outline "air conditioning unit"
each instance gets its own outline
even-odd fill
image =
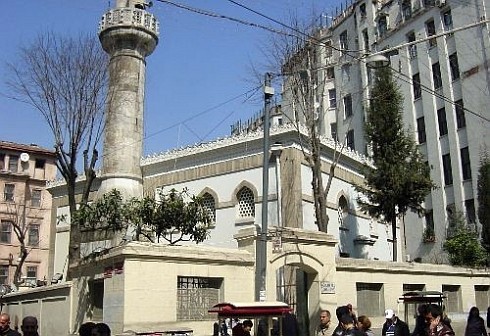
[[[439,7],[444,7],[446,4],[446,0],[435,0],[435,5]]]

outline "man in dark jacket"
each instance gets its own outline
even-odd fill
[[[4,313],[0,314],[0,336],[20,336],[20,333],[10,328],[10,317],[7,313]]]
[[[382,336],[410,336],[408,325],[397,317],[392,309],[386,309],[385,314],[386,321],[383,325],[382,330]]]

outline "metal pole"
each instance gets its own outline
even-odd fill
[[[267,251],[268,214],[268,205],[269,169],[269,158],[270,160],[269,147],[270,108],[274,90],[271,86],[271,79],[272,75],[270,73],[266,73],[264,83],[264,101],[263,140],[263,177],[262,182],[263,186],[262,191],[262,221],[261,229],[257,228],[256,253],[255,295],[255,301],[266,301],[266,273]]]

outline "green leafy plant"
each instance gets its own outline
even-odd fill
[[[445,241],[442,248],[448,253],[451,265],[477,267],[484,266],[486,262],[486,254],[484,249],[480,243],[476,232],[466,227],[459,227],[453,235]]]
[[[75,218],[81,225],[84,232],[99,232],[103,233],[114,232],[131,229],[135,232],[134,238],[138,240],[142,239],[154,242],[167,241],[171,246],[182,241],[192,241],[199,243],[206,239],[212,221],[208,211],[203,205],[201,198],[190,194],[186,188],[180,192],[174,189],[167,193],[160,191],[154,196],[149,196],[139,199],[124,200],[120,192],[114,189],[91,204],[83,204],[76,213]]]

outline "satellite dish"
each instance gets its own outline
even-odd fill
[[[21,163],[22,162],[28,162],[30,157],[29,154],[24,152],[25,153],[21,153],[20,156]]]

